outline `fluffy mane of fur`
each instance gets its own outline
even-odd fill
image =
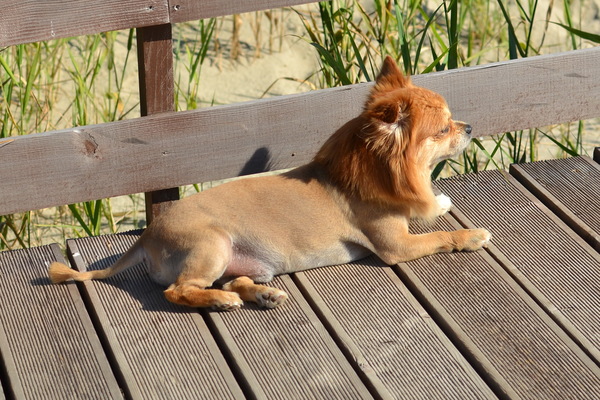
[[[388,56],[360,116],[348,122],[332,135],[315,156],[314,161],[325,168],[329,175],[344,191],[365,201],[393,207],[409,207],[412,216],[428,219],[434,218],[437,211],[437,204],[432,190],[430,176],[430,165],[420,165],[418,158],[418,140],[415,136],[415,112],[411,111],[412,103],[408,88],[412,86],[409,78],[404,76],[392,59]]]

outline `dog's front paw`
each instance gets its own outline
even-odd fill
[[[452,206],[452,204],[451,199],[447,196],[443,194],[441,194],[436,196],[436,200],[439,208],[438,215],[441,216],[445,214],[449,211]]]
[[[455,232],[459,235],[459,241],[457,241],[457,250],[468,251],[475,251],[487,247],[487,245],[491,239],[491,234],[488,230],[484,229],[464,229]]]
[[[274,308],[284,303],[288,299],[288,295],[284,291],[271,287],[261,286],[261,288],[256,291],[256,302],[261,306],[267,308]]]

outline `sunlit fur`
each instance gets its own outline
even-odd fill
[[[452,121],[445,100],[436,93],[413,85],[408,77],[403,76],[393,61],[388,58],[385,63],[361,115],[345,124],[323,146],[315,157],[315,161],[325,167],[333,179],[344,189],[366,201],[410,208],[412,216],[430,219],[437,217],[437,203],[431,187],[430,174],[436,163],[461,151],[469,140],[465,133],[465,124]],[[449,128],[447,133],[441,133],[445,128]]]

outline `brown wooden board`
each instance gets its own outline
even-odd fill
[[[4,199],[0,204],[0,215],[26,210],[117,195],[152,191],[171,187],[274,169],[286,168],[309,161],[322,142],[346,119],[337,110],[354,110],[357,115],[368,89],[364,84],[349,88],[334,88],[306,95],[296,95],[236,105],[155,115],[141,118],[47,133],[16,137],[0,148],[0,165],[10,165],[13,172],[0,180],[0,191]]]
[[[359,113],[370,87],[369,83],[245,103],[184,112],[162,114],[138,119],[12,138],[4,146],[0,140],[0,165],[10,165],[12,173],[0,180],[0,190],[5,198],[0,207],[0,215],[26,210],[139,192],[145,192],[261,171],[293,167],[310,160],[320,146],[339,126]],[[415,83],[438,90],[447,97],[456,117],[471,123],[477,136],[595,116],[600,108],[600,80],[592,79],[600,66],[600,47],[558,55],[534,57],[528,59],[416,76]]]
[[[593,247],[600,252],[600,165],[587,157],[575,157],[570,159],[540,161],[535,163],[515,164],[511,166],[510,173],[514,176],[549,208],[554,212]]]
[[[116,276],[103,281],[84,282],[83,289],[100,332],[112,356],[113,363],[128,397],[135,399],[158,399],[163,398],[186,399],[212,398],[219,399],[240,399],[243,395],[201,316],[192,309],[174,305],[166,301],[162,293],[164,288],[152,282],[146,273],[144,265],[138,265]],[[113,263],[139,236],[138,232],[78,239],[68,241],[69,256],[78,269],[101,269]]]
[[[295,274],[295,278],[348,358],[352,360],[366,382],[383,398],[414,399],[486,399],[497,398],[494,394],[420,305],[390,268],[376,257],[372,257],[350,264],[312,270]]]
[[[362,399],[373,398],[369,392],[292,281],[288,275],[275,278],[270,284],[283,290],[289,295],[288,301],[277,309],[269,310],[260,309],[248,303],[240,310],[231,313],[207,312],[207,317],[212,323],[221,342],[228,352],[230,361],[243,378],[249,397],[259,399]]]
[[[51,261],[65,261],[57,244],[30,249],[0,252],[0,358],[2,362],[0,375],[5,375],[10,389],[9,396],[18,399],[118,399],[123,397],[86,310],[79,292],[74,285],[51,285],[47,277],[47,267]]]
[[[600,362],[600,322],[598,288],[600,280],[600,255],[513,178],[509,175],[500,171],[488,171],[478,174],[463,175],[450,179],[437,181],[435,185],[451,198],[456,208],[453,212],[465,225],[486,227],[493,235],[490,247],[492,254],[573,338],[596,363]]]
[[[96,34],[101,32],[153,25],[169,22],[168,0],[105,0],[101,1],[81,0],[16,0],[3,2],[0,14],[0,47],[31,42],[42,41],[89,34]]]
[[[145,116],[174,110],[173,44],[172,39],[172,26],[168,24],[154,26],[137,29],[137,45],[141,115]],[[147,193],[145,197],[147,223],[149,223],[172,202],[179,199],[179,188],[169,188],[158,191]],[[164,133],[168,136],[169,132]]]
[[[531,399],[552,399],[561,400],[566,398],[595,399],[600,391],[600,372],[597,366],[504,270],[483,250],[472,253],[462,252],[438,254],[398,265],[397,271],[430,312],[501,396],[508,398]],[[433,230],[452,230],[460,227],[457,222],[447,217],[438,220],[433,227],[423,227],[413,224],[410,229],[417,234]]]
[[[227,15],[280,8],[315,2],[314,0],[256,0],[250,1],[228,0],[205,0],[201,1],[193,0],[169,0],[170,4],[170,13],[171,22],[175,23]]]

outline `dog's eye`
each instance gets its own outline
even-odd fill
[[[450,131],[450,127],[449,125],[447,126],[439,132],[442,134],[446,134]]]

